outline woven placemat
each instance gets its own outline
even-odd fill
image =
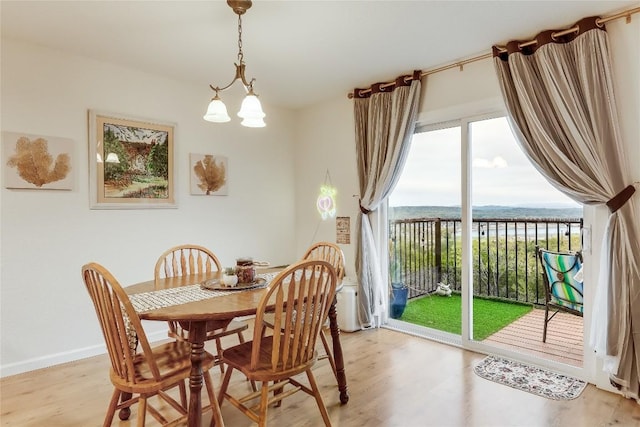
[[[226,295],[237,291],[226,291],[203,289],[199,283],[193,285],[183,286],[175,288],[165,289],[158,290],[130,295],[129,298],[137,313],[140,313],[166,307],[188,303]],[[278,273],[261,273],[256,276],[265,279],[265,287],[269,284]]]

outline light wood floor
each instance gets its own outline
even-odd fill
[[[561,312],[557,313],[548,325],[547,338],[546,343],[542,342],[544,323],[544,309],[534,309],[529,313],[482,341],[497,346],[531,354],[547,359],[557,361],[576,366],[581,367],[583,363],[583,318],[572,314]]]
[[[405,427],[434,426],[633,426],[640,426],[640,405],[615,394],[599,390],[590,384],[578,399],[570,401],[553,401],[482,379],[473,372],[473,367],[485,356],[387,329],[343,333],[341,340],[345,351],[350,400],[347,405],[340,405],[337,387],[326,360],[319,362],[314,370],[334,427],[389,426]],[[1,425],[26,427],[57,426],[101,426],[112,390],[108,377],[108,361],[105,355],[5,378],[0,381],[1,399]],[[313,398],[302,392],[284,400],[282,407],[269,409],[269,426],[276,427],[322,426],[322,422]],[[254,425],[226,401],[221,408],[227,427],[246,427]],[[249,388],[248,384],[239,374],[234,380],[233,388]],[[114,421],[114,426],[135,426],[135,408],[128,422]],[[213,372],[215,384],[219,384],[220,374],[216,367]],[[147,426],[155,426],[155,420],[148,419]]]

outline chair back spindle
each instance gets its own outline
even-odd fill
[[[308,248],[306,252],[302,258],[309,260],[314,259],[327,261],[335,268],[337,277],[338,284],[340,284],[345,275],[344,260],[344,254],[340,247],[333,243],[327,242],[317,242]]]
[[[201,246],[188,244],[174,247],[164,252],[158,259],[156,263],[154,276],[155,280],[166,278],[219,271],[221,270],[221,264],[217,257],[207,248]]]

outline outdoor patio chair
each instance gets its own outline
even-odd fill
[[[543,274],[545,285],[545,316],[543,336],[542,342],[546,342],[548,323],[559,311],[567,312],[579,316],[583,317],[583,294],[582,271],[582,256],[580,252],[554,252],[536,246],[536,251],[543,269]],[[556,310],[550,317],[549,310]]]

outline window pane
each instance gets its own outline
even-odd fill
[[[430,298],[419,297],[444,292],[443,296],[451,294],[461,286],[461,238],[460,215],[461,193],[461,133],[460,126],[417,133],[413,137],[408,158],[400,179],[389,199],[389,220],[390,254],[389,267],[392,289],[390,317],[425,327],[460,335],[461,325],[460,294],[456,293],[449,298],[448,304],[435,306]],[[410,301],[404,312],[399,308],[406,293]],[[439,290],[440,282],[450,285],[447,291]],[[406,289],[397,289],[401,283]]]
[[[553,187],[533,166],[517,144],[505,117],[479,121],[471,123],[472,146],[473,188],[473,206],[497,205],[504,206],[537,207],[549,208],[580,207],[579,205]]]
[[[460,127],[455,127],[414,134],[409,154],[401,177],[389,198],[389,206],[460,206],[460,181],[461,177],[460,154]]]

